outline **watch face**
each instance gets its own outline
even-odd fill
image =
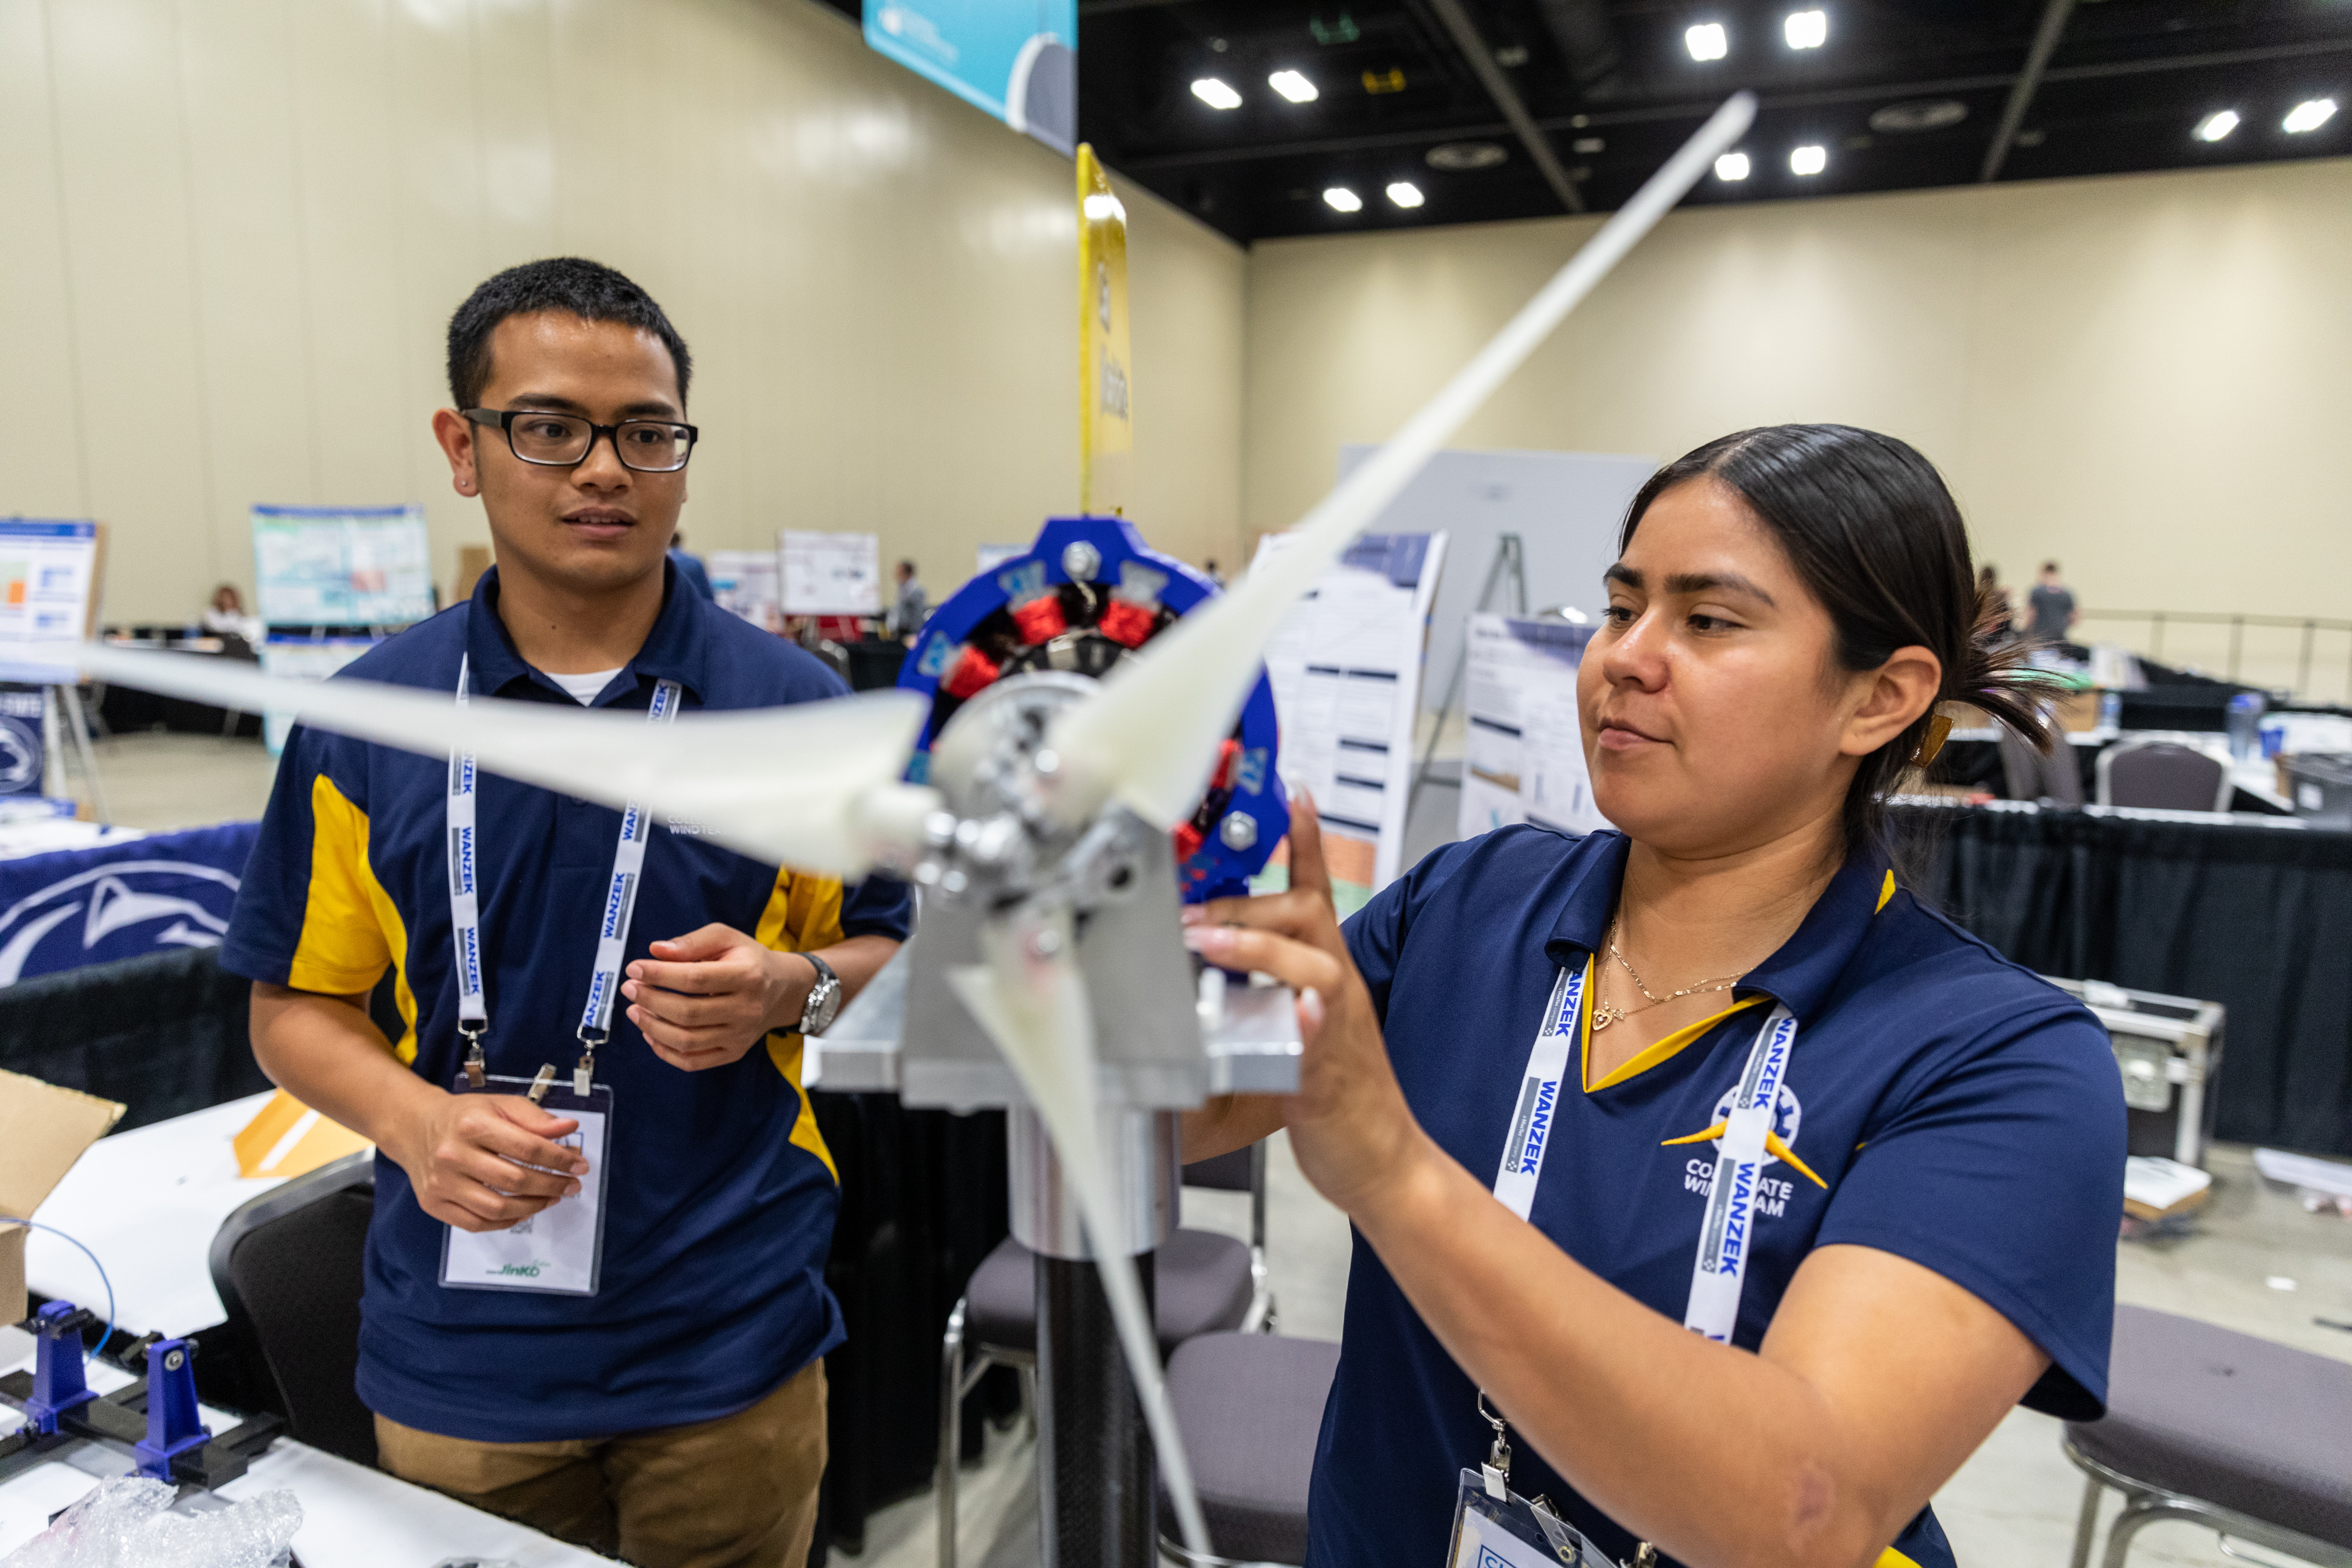
[[[828,1028],[839,1009],[842,990],[838,981],[826,976],[813,988],[803,1017],[803,1033],[819,1034]]]

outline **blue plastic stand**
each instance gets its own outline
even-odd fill
[[[69,1301],[53,1301],[42,1306],[35,1315],[37,1352],[33,1395],[22,1406],[27,1426],[41,1437],[57,1435],[60,1416],[97,1397],[87,1386],[84,1375],[84,1350],[79,1328],[89,1316]]]
[[[206,1443],[212,1435],[202,1423],[193,1372],[193,1345],[184,1339],[165,1339],[148,1347],[147,1437],[133,1446],[140,1472],[154,1479],[171,1481],[173,1458]]]

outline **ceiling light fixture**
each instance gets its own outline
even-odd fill
[[[2210,113],[2198,122],[2191,133],[2196,139],[2209,143],[2220,141],[2230,136],[2241,122],[2241,116],[2235,110],[2224,109]]]
[[[1723,24],[1711,22],[1691,26],[1685,33],[1685,46],[1693,60],[1704,62],[1722,59],[1727,55],[1727,33]]]
[[[1714,171],[1718,179],[1727,182],[1743,181],[1749,176],[1751,170],[1750,160],[1745,152],[1732,152],[1721,155],[1715,161]]]
[[[1429,166],[1449,172],[1469,172],[1495,167],[1508,161],[1507,149],[1492,141],[1456,141],[1443,143],[1430,149],[1423,159]]]
[[[1194,80],[1191,85],[1191,90],[1195,97],[1213,110],[1227,110],[1238,108],[1243,101],[1241,95],[1228,83],[1217,78],[1204,78]]]
[[[1944,129],[1961,123],[1969,116],[1967,104],[1955,99],[1906,100],[1884,106],[1872,113],[1867,122],[1873,131],[1893,134],[1925,132]]]
[[[1344,186],[1333,186],[1323,191],[1323,200],[1334,210],[1343,214],[1351,214],[1360,211],[1363,204],[1361,199],[1353,190]]]
[[[1083,216],[1089,222],[1125,221],[1127,215],[1123,204],[1116,195],[1098,192],[1088,193],[1082,202]]]
[[[1800,50],[1822,47],[1827,39],[1827,16],[1819,8],[1790,13],[1784,19],[1784,37],[1789,48]]]
[[[2309,99],[2297,105],[2282,120],[2282,129],[2290,133],[2305,133],[2317,130],[2334,117],[2338,106],[2333,98]]]
[[[1315,84],[1302,73],[1295,69],[1283,69],[1271,74],[1267,78],[1269,86],[1285,99],[1293,103],[1303,103],[1315,100],[1319,95]]]
[[[1411,209],[1422,206],[1425,199],[1423,192],[1414,184],[1408,181],[1398,181],[1387,184],[1385,193],[1390,201],[1400,208]]]
[[[1824,147],[1815,144],[1807,144],[1793,149],[1790,155],[1790,167],[1792,172],[1800,176],[1811,176],[1820,174],[1826,167],[1826,152]]]

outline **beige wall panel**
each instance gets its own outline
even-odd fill
[[[1466,429],[1458,445],[1626,451],[1664,458],[1739,426],[1789,420],[1845,420],[1912,439],[1945,469],[1968,509],[1979,549],[2017,581],[2042,554],[2058,554],[2087,604],[2344,616],[2352,609],[2352,534],[2326,458],[2352,417],[2352,392],[2336,371],[2352,354],[2352,304],[2341,259],[2352,251],[2352,162],[2337,160],[2230,170],[1685,211],[1671,216]],[[1286,526],[1329,485],[1341,443],[1381,439],[1486,339],[1596,225],[1568,219],[1259,245],[1249,257],[1244,516],[1253,530]],[[2220,666],[2226,637],[2191,643],[2176,633],[2168,651]],[[2276,660],[2253,678],[2291,679]]]
[[[317,499],[320,472],[301,190],[297,161],[293,4],[217,6],[181,0],[179,13],[204,25],[181,26],[180,72],[186,110],[186,163],[191,208],[196,333],[202,348],[201,434],[210,458],[204,518],[217,576],[240,585],[249,609],[254,602],[249,510],[255,502],[305,503]]]
[[[1244,560],[1240,510],[1241,402],[1246,253],[1123,179],[1116,183],[1129,215],[1130,298],[1138,303],[1130,325],[1136,377],[1134,389],[1136,520],[1153,545],[1195,563],[1214,557],[1229,576]]]
[[[173,619],[200,612],[216,570],[205,520],[207,454],[201,438],[203,384],[198,364],[176,31],[170,0],[77,0],[49,7],[50,46],[68,258],[73,270],[72,319],[89,476],[88,510],[118,530],[109,569],[109,612]]]
[[[46,9],[40,0],[0,0],[0,214],[5,214],[5,245],[0,245],[0,339],[7,373],[0,378],[0,515],[79,517],[89,514],[87,468],[79,432],[82,412],[71,330],[71,289],[53,134],[50,55]]]

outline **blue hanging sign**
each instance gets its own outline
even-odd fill
[[[864,0],[864,31],[870,47],[939,84],[1012,127],[1070,155],[1076,140],[1076,0]]]

